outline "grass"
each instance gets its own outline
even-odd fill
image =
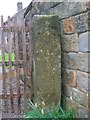
[[[7,53],[5,53],[5,62],[8,62],[9,60],[9,54]],[[16,54],[12,53],[11,58],[12,61],[15,61],[15,55]],[[2,55],[0,55],[0,62],[2,62]],[[6,69],[9,69],[11,67],[7,65],[6,67],[5,65]]]
[[[38,119],[43,118],[47,118],[55,120],[53,119],[63,120],[61,119],[74,120],[75,118],[75,114],[74,110],[70,109],[69,109],[65,111],[60,107],[60,105],[59,103],[56,107],[53,103],[52,106],[49,105],[44,102],[44,101],[40,104],[41,103],[36,103],[34,104],[30,101],[29,100],[30,111],[25,113],[25,118],[29,118],[27,119],[31,118],[29,119],[34,118],[32,119],[36,118],[40,118]]]
[[[9,57],[8,53],[5,53],[5,60],[6,62],[9,61]],[[15,62],[15,54],[13,52],[11,56],[13,62],[14,60]],[[2,62],[2,55],[0,55],[0,62]]]

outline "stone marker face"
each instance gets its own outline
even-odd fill
[[[54,102],[56,105],[58,102],[61,98],[60,95],[61,97],[61,53],[60,36],[60,27],[59,20],[58,16],[44,15],[36,15],[38,16],[34,16],[33,21],[33,49],[34,67],[34,89],[35,99],[42,99],[51,104],[52,103]]]

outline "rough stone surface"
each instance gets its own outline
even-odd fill
[[[53,15],[53,10],[55,9],[51,8],[50,9],[44,12],[43,14],[46,15],[46,14],[49,15]]]
[[[75,33],[75,28],[74,21],[72,17],[69,18],[65,20],[64,19],[63,25],[64,29],[64,33]]]
[[[83,11],[86,11],[86,3],[84,2],[68,2],[70,1],[66,2],[66,1],[60,4],[54,8],[54,13],[55,15],[59,15],[61,19],[66,18],[73,15],[77,14]]]
[[[90,91],[90,72],[88,75],[88,91]]]
[[[66,7],[66,4],[62,3],[61,4],[55,7],[54,10],[54,14],[59,16],[60,18],[61,19],[67,17],[68,17],[68,13],[64,11],[68,10],[70,9]]]
[[[33,41],[34,59],[34,72],[35,90],[35,98],[40,99],[38,98],[46,100],[48,103],[52,103],[53,102],[58,103],[59,99],[60,101],[61,88],[60,90],[61,77],[60,73],[61,69],[61,64],[60,59],[61,61],[60,44],[59,27],[59,18],[56,16],[46,16],[48,15],[42,16],[43,15],[39,16],[35,16],[33,20],[33,35],[34,33]]]
[[[90,43],[89,45],[90,32],[85,32],[87,33],[82,33],[79,37],[79,51],[81,52],[85,52],[90,51]]]
[[[88,73],[83,72],[79,71],[77,71],[77,86],[78,86],[80,90],[85,91],[89,90],[88,89]]]
[[[88,18],[88,14],[87,13],[83,13],[83,14],[78,15],[73,18],[75,19],[76,31],[79,33],[86,32],[84,31],[88,30],[88,20],[87,22]]]
[[[87,10],[88,9],[90,9],[90,1],[86,3]]]
[[[77,102],[74,100],[69,98],[64,95],[63,95],[62,99],[63,97],[63,103],[64,109],[66,106],[66,109],[74,108],[76,111],[78,108],[78,104],[79,106],[78,102]]]
[[[88,12],[88,29],[90,32],[90,9]]]
[[[88,109],[80,105],[78,107],[78,117],[81,118],[85,118],[83,119],[88,118],[89,118],[88,115]]]
[[[77,119],[78,117],[81,118],[88,118],[88,109],[84,107],[81,105],[79,105],[79,103],[72,99],[67,98],[69,97],[63,96],[63,102],[64,108],[66,103],[66,109],[68,109],[72,108],[76,110],[77,111],[76,116]]]
[[[77,66],[78,54],[76,53],[71,52],[73,53],[63,53],[62,58],[62,67],[64,67],[73,69],[77,69]]]
[[[68,85],[64,85],[66,84],[62,85],[62,91],[63,95],[68,96],[66,97],[71,97],[72,95],[72,88]]]
[[[50,2],[46,2],[44,5],[44,11],[48,10],[51,6]]]
[[[78,43],[79,42],[78,35],[76,34],[72,34],[74,35],[65,35],[62,39],[61,41],[62,45],[62,50],[66,52],[75,52],[73,51],[78,52],[79,47],[77,46],[79,46]]]
[[[88,107],[88,98],[87,94],[82,92],[75,88],[72,88],[72,96],[75,101],[80,102],[78,103],[84,106]]]
[[[72,87],[76,87],[76,70],[64,69],[63,67],[62,72],[62,82],[71,86]]]
[[[89,72],[88,69],[88,57],[90,54],[90,53],[85,53],[79,52],[78,55],[78,61],[77,59],[78,63],[78,69],[82,71]]]

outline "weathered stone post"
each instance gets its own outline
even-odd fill
[[[34,88],[35,100],[38,99],[43,99],[50,104],[54,102],[56,105],[58,102],[61,98],[61,53],[60,36],[60,29],[59,18],[58,16],[46,15],[35,15],[33,19],[33,46],[34,70]]]

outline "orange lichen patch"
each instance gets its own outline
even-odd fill
[[[75,32],[75,28],[73,19],[72,18],[72,17],[69,18],[64,21],[64,32],[66,33],[70,33]]]

